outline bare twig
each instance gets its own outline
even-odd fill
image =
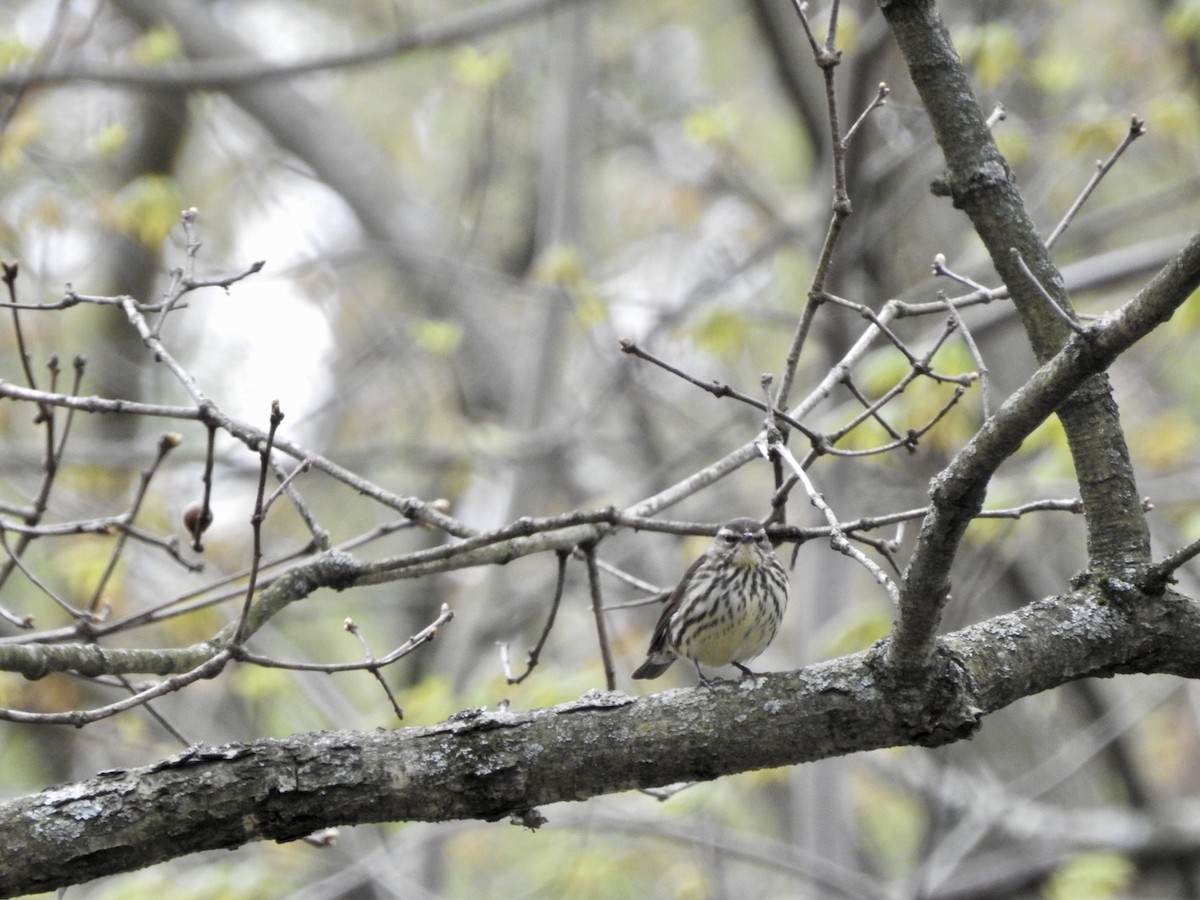
[[[886,86],[881,84],[875,100],[845,135],[841,134],[834,74],[842,53],[835,48],[839,9],[838,0],[831,3],[827,30],[824,45],[818,42],[807,17],[807,4],[798,0],[792,1],[813,54],[814,61],[822,73],[825,89],[827,115],[829,124],[833,183],[832,213],[810,284],[805,306],[790,345],[776,401],[777,405],[786,410],[803,348],[809,334],[816,311],[823,301],[823,295],[834,255],[844,224],[852,209],[847,187],[846,154],[848,139],[868,113],[883,103],[887,92]]]
[[[1014,247],[1009,250],[1021,273],[1034,287],[1041,298],[1068,327],[1077,334],[1082,334],[1086,332],[1086,328],[1077,321],[1075,317],[1061,306],[1031,271],[1018,249]]]
[[[183,267],[173,268],[170,273],[171,279],[161,304],[145,310],[158,312],[158,317],[151,329],[152,337],[159,339],[168,316],[179,307],[180,302],[187,293],[206,287],[217,287],[227,290],[234,284],[261,271],[266,262],[260,260],[252,263],[240,272],[225,277],[199,280],[195,278],[196,257],[203,244],[195,233],[194,224],[199,214],[196,208],[192,207],[182,211],[180,218],[185,237],[185,262]]]
[[[939,253],[935,255],[932,267],[933,273],[936,276],[949,278],[981,294],[988,295],[995,293],[990,289],[967,277],[947,268],[944,254]],[[1008,289],[1002,289],[1006,293]]]
[[[295,503],[311,529],[316,523],[312,521],[312,514],[303,500],[295,490],[293,483],[298,476],[308,472],[311,466],[308,460],[301,461],[290,473],[284,474],[281,468],[271,460],[270,465],[272,471],[279,483],[265,501],[263,510],[264,516],[280,496],[286,495]],[[324,536],[328,544],[328,534]]]
[[[852,310],[862,317],[876,326],[879,330],[912,365],[918,361],[916,357],[906,345],[875,312],[865,305],[825,293],[824,300]]]
[[[181,441],[180,435],[173,433],[166,433],[158,441],[156,456],[148,468],[142,471],[137,492],[129,511],[124,518],[130,523],[134,521],[145,499],[150,483],[162,462],[170,451],[178,446]],[[88,617],[98,617],[105,590],[122,556],[130,531],[121,528],[105,569],[97,583],[87,607]]]
[[[209,421],[206,425],[207,440],[206,444],[204,470],[202,477],[203,489],[203,494],[197,514],[195,527],[190,530],[193,541],[192,548],[195,552],[200,553],[204,550],[202,539],[203,533],[211,524],[213,517],[211,498],[213,483],[213,471],[215,464],[215,445],[216,425]]]
[[[261,529],[265,514],[264,509],[264,500],[266,480],[275,433],[284,416],[277,401],[273,401],[271,407],[270,424],[266,439],[260,449],[260,473],[254,511],[251,517],[253,544],[250,572],[242,610],[232,642],[232,646],[240,646],[245,640],[249,614],[255,591],[262,554]]]
[[[186,748],[193,745],[193,741],[187,739],[176,726],[157,710],[151,702],[145,702],[142,707],[143,711],[153,719],[169,734],[178,741]],[[115,679],[132,695],[136,695],[138,691],[130,680],[124,675],[117,675]]]
[[[547,619],[537,643],[527,654],[525,671],[519,676],[513,675],[507,662],[507,645],[502,644],[502,655],[505,659],[505,676],[508,684],[520,684],[528,677],[538,664],[541,652],[553,627],[563,594],[566,570],[569,553],[559,550],[557,554],[557,575],[555,589]]]
[[[850,543],[835,514],[815,487],[800,464],[791,453],[787,446],[781,443],[768,445],[764,443],[761,450],[766,455],[772,453],[778,454],[804,486],[813,505],[824,514],[829,529],[831,547],[862,565],[887,592],[894,605],[899,603],[899,589],[889,576],[876,564]]]
[[[63,598],[26,566],[20,557],[16,555],[9,546],[4,529],[0,527],[0,545],[13,563],[28,580],[74,619],[82,619],[90,617],[86,610],[77,609]],[[0,609],[0,615],[22,628],[31,628],[34,624],[33,616],[26,616],[19,619]]]
[[[1173,573],[1200,554],[1200,539],[1187,545],[1167,556],[1150,568],[1147,579],[1148,583],[1160,590],[1165,588],[1168,583],[1174,580]]]
[[[80,727],[141,706],[149,701],[181,689],[199,680],[212,678],[221,672],[232,657],[230,650],[223,650],[187,672],[164,680],[121,701],[88,710],[76,710],[54,713],[34,713],[10,709],[0,709],[0,720],[32,724],[64,724]]]
[[[863,414],[855,419],[855,424],[846,428],[843,433],[848,433],[852,428],[869,417],[875,421],[894,439],[899,440],[903,438],[881,414],[881,408],[887,400],[872,403],[861,391],[848,371],[842,382],[847,389],[864,408]],[[898,394],[888,391],[890,399]]]
[[[18,355],[29,388],[37,389],[37,384],[33,371],[30,356],[26,347],[24,333],[18,311],[16,291],[16,283],[19,272],[19,262],[0,262],[0,277],[6,286],[9,297],[14,333],[17,345]],[[46,410],[39,407],[41,414],[45,416]]]
[[[616,690],[615,668],[613,662],[607,634],[607,628],[604,617],[603,599],[598,568],[596,564],[595,544],[587,544],[581,548],[584,552],[588,576],[592,610],[605,674],[607,689],[611,691]]]
[[[725,384],[713,381],[708,382],[691,375],[643,349],[631,339],[623,338],[618,342],[622,352],[632,355],[652,363],[705,390],[719,398],[729,397],[763,411],[767,409],[766,404]],[[812,441],[819,443],[823,442],[821,436],[784,412],[776,411],[777,417],[806,436]]]
[[[26,630],[34,628],[35,620],[31,614],[20,615],[12,612],[3,606],[0,606],[0,618],[20,629]]]
[[[981,387],[982,409],[982,415],[985,420],[990,417],[989,378],[989,372],[981,352],[969,330],[959,310],[948,298],[944,292],[938,291],[938,298],[943,301],[955,326],[959,330],[975,364]]]
[[[878,85],[877,94],[847,131],[842,140],[843,144],[848,146],[850,139],[873,111],[886,104],[891,91],[886,83],[882,82]]]
[[[1046,239],[1045,243],[1047,248],[1052,247],[1066,230],[1080,209],[1105,176],[1134,141],[1146,134],[1145,122],[1136,115],[1132,115],[1129,128],[1118,145],[1106,160],[1097,162],[1095,171],[1079,195],[1069,208],[1059,223]]]
[[[365,637],[355,622],[348,617],[344,622],[344,628],[358,639],[363,652],[366,663],[365,667],[380,685],[388,699],[398,719],[403,720],[403,711],[390,688],[381,674],[380,667],[371,652]]]
[[[319,550],[328,550],[332,545],[329,533],[317,520],[308,504],[292,482],[298,475],[308,472],[312,464],[306,459],[293,469],[290,474],[285,475],[280,467],[272,461],[273,471],[280,485],[277,491],[284,490],[312,535],[314,543]]]

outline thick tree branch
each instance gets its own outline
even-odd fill
[[[933,0],[880,0],[880,7],[893,32],[930,119],[946,161],[945,190],[968,216],[1009,292],[1039,362],[1045,362],[1058,352],[1071,331],[1054,309],[1074,315],[1063,280],[1026,209],[1014,175],[996,144]],[[1086,511],[1090,564],[1095,568],[1116,568],[1149,562],[1149,534],[1116,406],[1106,377],[1099,375],[1058,410],[1071,450]],[[1053,305],[1043,300],[1043,290],[1053,298]],[[1027,265],[1032,278],[1022,271],[1021,260]]]
[[[438,21],[366,42],[354,49],[326,54],[290,62],[270,62],[256,58],[200,61],[149,66],[74,60],[61,65],[33,67],[20,72],[0,74],[0,90],[78,82],[89,82],[155,91],[168,90],[218,90],[282,80],[386,62],[406,53],[443,47],[476,39],[547,14],[554,9],[580,0],[500,0]]]
[[[1081,384],[1096,385],[1093,375],[1103,371],[1123,352],[1163,322],[1200,286],[1200,233],[1119,312],[1102,319],[1069,340],[1060,353],[1043,366],[1013,394],[931,483],[931,503],[905,574],[891,660],[904,668],[918,668],[933,650],[937,625],[950,591],[949,571],[965,529],[981,510],[991,476],[1035,428],[1073,395]]]
[[[1021,698],[1080,677],[1138,670],[1200,675],[1192,648],[1200,639],[1200,609],[1188,599],[1169,593],[1151,603],[1127,603],[1095,586],[1037,603],[947,636],[936,654],[939,685],[914,707],[898,701],[882,658],[883,646],[752,684],[727,683],[710,690],[674,690],[642,698],[593,691],[574,703],[527,712],[468,710],[437,726],[389,731],[306,734],[210,749],[198,747],[148,767],[116,772],[0,804],[0,883],[4,896],[55,888],[206,849],[227,848],[262,839],[293,840],[327,826],[382,821],[520,818],[539,805],[809,761],[865,750],[906,744],[937,745],[971,736],[981,717]]]

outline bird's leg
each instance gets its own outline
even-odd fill
[[[752,678],[757,686],[763,676],[759,673],[756,673],[746,666],[736,661],[732,663],[742,674],[743,679],[748,678]]]

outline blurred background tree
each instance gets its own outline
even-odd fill
[[[760,373],[781,371],[828,231],[833,161],[822,76],[789,0],[637,4],[624,0],[350,3],[13,0],[1,9],[0,255],[19,261],[22,303],[55,302],[69,284],[81,294],[159,299],[180,265],[217,279],[264,259],[263,271],[222,291],[195,291],[165,323],[161,339],[221,411],[266,430],[271,400],[280,400],[286,437],[399,495],[446,500],[454,518],[484,532],[523,517],[633,504],[685,479],[755,437],[762,413],[703,393],[618,351],[624,337],[693,374],[757,396]],[[663,804],[634,793],[553,808],[540,832],[482,823],[358,826],[328,848],[259,844],[73,887],[69,896],[528,896],[1192,896],[1199,892],[1195,827],[1179,840],[1101,838],[1071,817],[1144,813],[1170,831],[1171,800],[1196,793],[1197,687],[1170,675],[1079,681],[997,712],[971,744],[850,756],[698,784]],[[1053,252],[1078,311],[1116,309],[1197,230],[1200,6],[1189,0],[1141,4],[1031,1],[947,6],[943,13],[984,108],[1004,104],[993,130],[1039,226],[1049,232],[1140,113],[1150,131],[1100,185]],[[422,630],[447,603],[457,615],[439,639],[383,672],[411,724],[434,723],[463,708],[549,706],[606,684],[583,565],[569,563],[561,608],[534,672],[513,684],[547,617],[558,571],[545,555],[310,598],[256,632],[252,649],[267,656],[332,664],[362,657],[341,622],[352,617],[376,654]],[[114,536],[79,534],[31,543],[0,593],[0,607],[63,639],[80,636],[51,592],[117,621],[168,602],[175,614],[113,641],[116,646],[186,646],[237,620],[241,602],[207,603],[249,568],[258,457],[223,432],[213,446],[212,525],[195,554],[179,519],[203,495],[208,433],[202,423],[170,423],[184,441],[161,465],[138,513],[141,528],[178,537],[186,569],[154,543],[130,541],[110,575]],[[982,244],[963,215],[928,189],[945,167],[924,110],[875,3],[840,6],[836,87],[844,128],[870,106],[882,81],[892,92],[856,132],[844,164],[852,203],[824,289],[878,312],[888,299],[934,302],[933,255],[987,286],[1000,285]],[[73,730],[34,724],[0,725],[0,784],[8,797],[206,744],[315,730],[392,727],[396,715],[374,678],[241,666],[138,711]],[[1160,554],[1200,537],[1194,459],[1197,383],[1193,304],[1111,370]],[[1057,510],[971,526],[943,627],[955,629],[1061,591],[1086,558],[1079,517]],[[798,545],[785,630],[757,668],[781,671],[864,648],[889,632],[895,610],[866,570],[818,540]],[[26,350],[44,387],[48,358],[87,357],[79,394],[170,404],[189,401],[114,305],[21,315]],[[924,506],[930,479],[976,429],[986,407],[978,384],[909,452],[819,459],[811,474],[842,522]],[[147,417],[76,414],[43,521],[76,522],[111,514],[135,495],[163,427]],[[623,529],[603,543],[603,563],[644,583],[609,578],[607,634],[623,691],[659,610],[648,598],[674,581],[707,540]],[[335,545],[384,529],[356,554],[370,561],[440,543],[430,530],[395,528],[396,511],[358,499],[338,480],[313,472],[295,481]],[[0,512],[10,549],[45,477],[45,431],[31,425],[32,407],[0,405]],[[1047,421],[989,486],[989,507],[1078,494],[1060,426]],[[996,302],[962,311],[987,366],[990,411],[1026,380],[1037,364],[1010,303]],[[761,460],[682,498],[670,516],[700,524],[769,513],[774,472]],[[114,702],[123,688],[62,675],[37,681],[0,679],[0,706],[46,713]],[[793,400],[823,378],[864,333],[859,311],[825,303],[800,362]],[[261,529],[265,560],[282,563],[311,549],[312,533],[294,507],[277,504]],[[861,358],[854,386],[874,399],[903,377],[911,363],[884,341]],[[946,406],[946,386],[920,380],[888,407],[889,422],[919,429]],[[842,388],[804,420],[827,434],[860,415],[862,399]],[[962,341],[947,341],[936,368],[957,375],[979,368]],[[2,333],[5,381],[22,381],[16,328]],[[877,447],[892,436],[867,420],[840,447]],[[896,323],[900,338],[927,350],[938,325]],[[797,492],[789,514],[800,527],[824,524]],[[178,211],[193,206],[201,249],[189,248]],[[888,532],[902,567],[914,527]],[[0,623],[0,644],[32,640],[14,621]],[[830,11],[823,2],[807,11],[820,34]]]

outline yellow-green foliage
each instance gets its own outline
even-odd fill
[[[156,248],[161,245],[166,236],[178,226],[180,212],[184,204],[175,179],[166,175],[143,175],[126,184],[111,200],[105,211],[105,217],[111,226],[149,247]]]
[[[854,794],[863,850],[870,855],[877,867],[888,876],[897,877],[911,871],[917,860],[923,835],[927,825],[927,816],[922,803],[864,768],[857,768],[853,782]]]
[[[1104,900],[1126,896],[1136,873],[1136,866],[1127,857],[1113,853],[1085,853],[1075,857],[1056,871],[1043,886],[1042,896],[1047,900]]]

